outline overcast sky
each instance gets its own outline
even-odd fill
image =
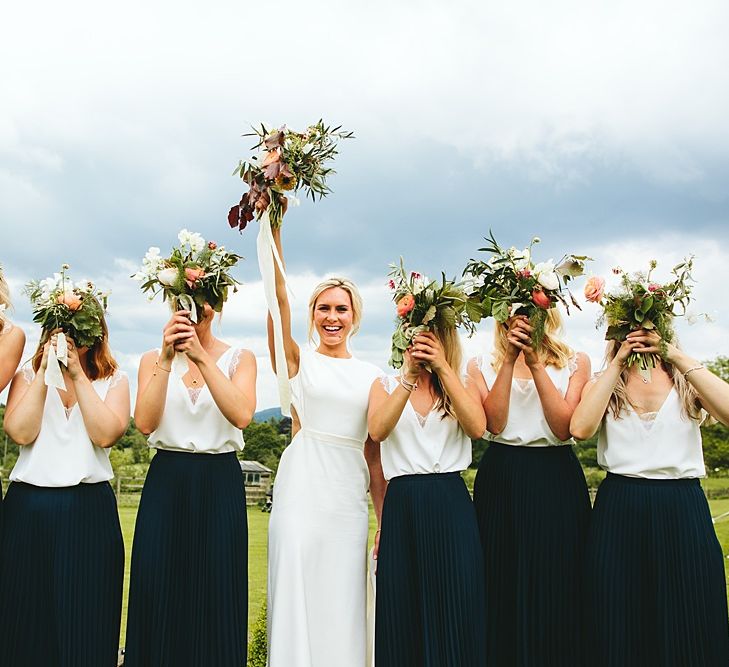
[[[664,271],[688,251],[697,254],[696,311],[718,311],[715,324],[679,328],[684,346],[701,359],[729,353],[729,322],[722,290],[729,282],[729,44],[726,39],[729,5],[720,1],[583,2],[409,1],[240,3],[130,2],[32,2],[5,7],[0,34],[0,260],[14,291],[17,322],[27,330],[30,345],[37,339],[21,284],[51,274],[65,260],[75,274],[112,288],[109,316],[112,344],[125,369],[134,375],[140,353],[158,344],[167,311],[159,301],[149,305],[129,276],[150,244],[168,250],[183,226],[237,250],[247,258],[236,274],[246,284],[227,306],[219,335],[253,349],[260,361],[259,407],[277,403],[273,379],[265,359],[265,310],[255,257],[255,226],[240,235],[227,227],[226,214],[245,189],[230,173],[252,144],[239,136],[257,121],[301,127],[320,118],[354,131],[357,139],[343,143],[330,198],[314,205],[307,201],[287,214],[284,233],[300,339],[304,333],[305,307],[310,289],[324,274],[351,275],[364,288],[366,315],[355,353],[385,367],[393,313],[385,283],[387,264],[403,254],[409,267],[431,274],[458,272],[491,227],[503,245],[523,245],[538,233],[544,260],[570,250],[595,256],[594,272],[603,273],[615,264],[636,270],[655,257]],[[588,307],[569,322],[569,340],[599,363],[603,335],[594,329],[595,311]],[[488,346],[491,323],[467,344],[472,352]]]

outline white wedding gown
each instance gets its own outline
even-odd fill
[[[367,432],[367,409],[370,386],[381,372],[374,365],[354,359],[332,358],[310,350],[301,350],[299,374],[291,380],[292,402],[302,427],[283,453],[276,476],[268,542],[268,667],[367,667],[367,559],[369,475],[363,453]]]

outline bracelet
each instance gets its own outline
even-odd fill
[[[705,367],[704,365],[700,364],[699,365],[692,367],[688,369],[684,372],[683,373],[684,378],[687,378],[689,374],[690,373],[697,370],[704,369]]]
[[[171,373],[171,369],[166,369],[163,367],[159,365],[158,360],[156,360],[155,363],[155,369],[157,369],[161,370],[167,373]],[[155,371],[152,375],[156,375],[156,370]]]
[[[403,376],[399,376],[399,382],[401,386],[409,392],[411,392],[417,388],[417,382],[413,383],[411,383],[406,380],[405,380]]]

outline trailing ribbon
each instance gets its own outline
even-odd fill
[[[281,259],[273,238],[269,214],[267,209],[260,218],[260,228],[257,240],[257,254],[268,308],[273,324],[275,361],[275,368],[278,384],[281,411],[284,416],[291,417],[290,403],[291,403],[289,378],[283,339],[281,315],[276,294],[274,260],[286,282],[286,276]]]
[[[197,310],[195,302],[189,294],[182,294],[177,296],[169,302],[173,314],[179,310],[189,310],[189,318],[192,323],[197,323]],[[189,367],[185,353],[177,352],[176,351],[171,364],[171,368],[175,375],[181,378],[189,371]]]
[[[62,362],[67,368],[68,364],[68,349],[66,337],[63,331],[55,334],[51,337],[51,341],[44,378],[45,385],[66,391],[66,386],[60,365]],[[53,342],[54,338],[56,343],[54,348]]]

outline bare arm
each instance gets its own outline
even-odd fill
[[[365,460],[368,466],[370,477],[370,482],[369,489],[378,525],[381,525],[382,510],[387,483],[384,477],[381,460],[380,443],[368,437],[364,449]]]
[[[238,367],[230,379],[208,354],[202,360],[193,359],[199,368],[215,402],[221,412],[231,424],[240,429],[246,428],[252,421],[256,405],[256,380],[257,372],[255,355],[247,350],[241,350]]]
[[[107,448],[112,446],[124,433],[128,427],[130,414],[130,396],[128,379],[124,376],[109,390],[103,401],[93,387],[91,382],[86,375],[82,374],[79,378],[73,381],[77,399],[87,432],[92,443],[98,447]]]
[[[368,429],[371,439],[376,442],[385,441],[397,424],[409,399],[410,391],[399,383],[392,393],[388,393],[378,378],[373,383],[370,389],[368,411]],[[410,351],[405,351],[405,362],[401,370],[402,375],[410,384],[415,383],[419,374],[410,358]]]
[[[163,331],[163,344],[159,354],[155,351],[147,352],[141,359],[138,374],[138,386],[134,414],[136,426],[144,435],[148,435],[158,427],[162,417],[166,400],[167,388],[172,370],[171,366],[175,353],[175,345],[187,340],[193,335],[194,330],[187,317],[188,311],[179,311],[170,318]]]
[[[44,377],[48,357],[48,353],[51,343],[47,342],[44,347],[43,357],[39,370],[29,385],[22,372],[18,372],[13,378],[10,387],[4,421],[4,429],[14,442],[21,446],[32,444],[36,439],[40,431],[47,392],[48,388],[45,384]]]
[[[580,401],[574,411],[570,423],[570,432],[576,438],[582,440],[588,439],[596,433],[608,408],[611,397],[625,365],[627,358],[637,344],[629,339],[622,344],[618,352],[605,371],[600,374],[595,381],[586,383],[583,388]]]
[[[590,377],[590,360],[585,354],[579,353],[577,357],[577,368],[571,376],[566,394],[563,396],[554,384],[541,363],[530,367],[546,420],[551,431],[561,442],[570,438],[570,420],[580,400],[583,389]]]
[[[0,336],[0,393],[6,387],[13,377],[19,365],[24,347],[25,341],[25,335],[22,329],[14,325],[10,330]]]
[[[291,313],[289,300],[283,276],[274,260],[276,296],[281,316],[282,331],[289,378],[296,376],[298,372],[300,355],[299,347],[292,337],[291,330]],[[268,346],[273,370],[276,371],[276,365],[273,330],[273,322],[269,312],[267,319]],[[281,239],[281,227],[272,230],[274,241],[282,262],[285,267]]]
[[[483,401],[483,407],[486,415],[488,431],[496,436],[503,431],[506,426],[509,417],[510,401],[515,359],[505,358],[500,367],[493,385],[489,388]]]

